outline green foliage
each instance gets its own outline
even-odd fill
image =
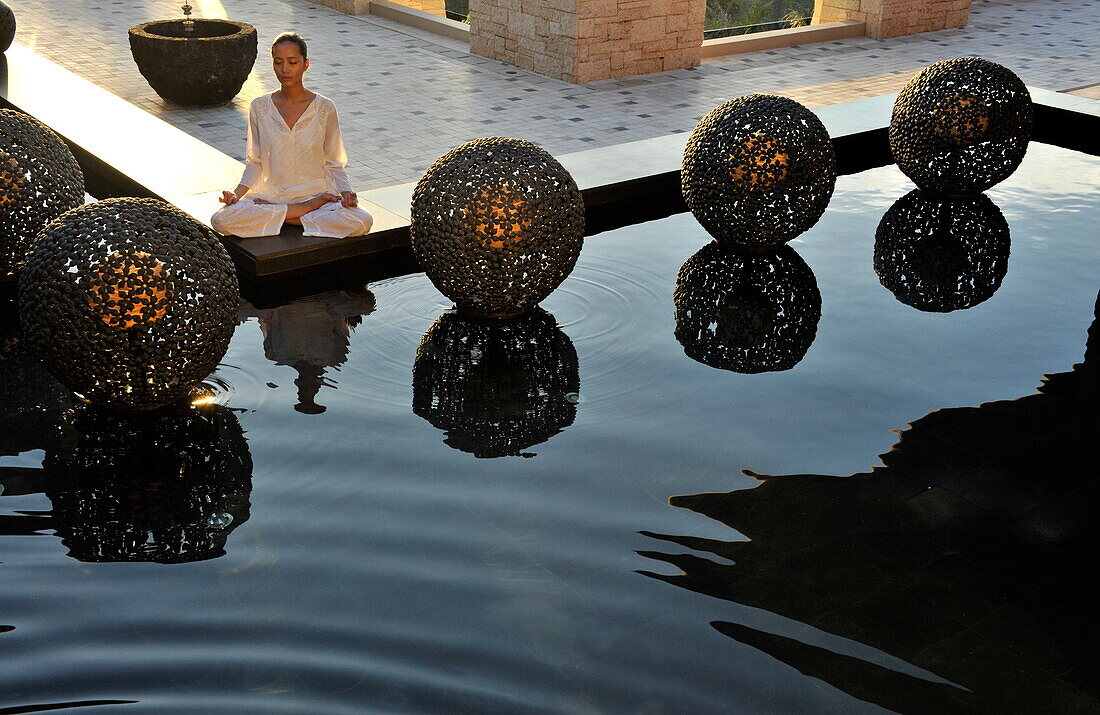
[[[801,26],[808,24],[813,11],[813,0],[707,0],[707,4],[704,29],[708,38]],[[447,17],[469,24],[468,0],[446,0]]]
[[[806,25],[813,12],[813,0],[707,0],[705,27],[708,37],[724,36]]]

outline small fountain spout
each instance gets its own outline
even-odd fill
[[[183,23],[185,32],[190,33],[194,31],[194,21],[190,19],[191,12],[193,8],[186,0],[182,7],[182,9],[185,18]]]

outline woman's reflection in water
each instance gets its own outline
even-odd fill
[[[985,195],[964,199],[950,199],[935,197],[915,189],[898,200],[884,215],[877,229],[874,253],[874,267],[882,284],[901,302],[926,312],[946,312],[970,308],[985,301],[997,291],[1006,273],[1011,243],[1009,227],[999,208]]]
[[[748,541],[727,541],[649,533],[645,535],[694,550],[698,554],[643,552],[644,556],[676,566],[682,574],[642,573],[687,589],[764,610],[810,625],[818,634],[818,645],[803,641],[803,630],[774,635],[739,623],[714,622],[716,630],[868,702],[900,712],[1097,712],[1100,708],[1100,681],[1095,677],[1100,651],[1094,573],[1100,541],[1095,505],[1100,493],[1095,445],[1100,389],[1100,317],[1091,326],[1084,361],[1069,372],[1046,376],[1037,394],[975,407],[942,409],[916,420],[873,471],[844,477],[814,474],[763,476],[755,489],[672,497],[669,503],[710,517],[745,535]],[[822,632],[858,642],[924,670],[925,676],[866,652],[860,657],[822,647]]]
[[[321,414],[328,408],[317,403],[316,398],[322,386],[336,388],[335,382],[325,376],[325,369],[340,367],[347,360],[350,342],[350,334],[375,307],[375,297],[365,288],[358,291],[345,290],[328,292],[292,302],[272,309],[258,309],[246,303],[242,306],[240,318],[256,317],[264,337],[264,352],[267,359],[278,365],[290,366],[298,373],[294,381],[298,391],[298,401],[293,409],[304,414]]]
[[[413,368],[413,412],[447,433],[445,444],[483,458],[506,456],[535,456],[522,450],[546,441],[575,421],[580,369],[575,347],[550,314],[538,308],[509,321],[485,321],[453,312],[444,313],[424,335]]]
[[[747,253],[713,242],[704,247],[684,263],[678,275],[674,295],[676,314],[675,335],[689,357],[711,367],[743,373],[790,370],[801,361],[814,340],[821,313],[821,298],[813,271],[789,245],[768,253]]]

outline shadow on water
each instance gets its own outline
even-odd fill
[[[969,199],[946,199],[927,195],[917,189],[900,198],[884,215],[877,229],[874,251],[874,267],[883,286],[890,290],[900,302],[926,312],[946,312],[970,308],[985,301],[997,291],[1007,271],[1011,243],[1009,226],[998,207],[984,194]]]
[[[575,422],[575,396],[579,391],[579,363],[574,345],[549,313],[538,308],[510,321],[491,322],[475,319],[456,312],[445,312],[423,336],[413,368],[413,412],[446,433],[445,444],[483,459],[504,456],[536,456],[523,450],[546,441]]]
[[[718,631],[861,699],[899,712],[1095,712],[1100,706],[1098,662],[1100,628],[1092,579],[1100,545],[1100,524],[1094,514],[1100,491],[1094,449],[1100,364],[1100,320],[1093,321],[1084,360],[1067,373],[1047,375],[1037,394],[973,407],[938,410],[914,421],[873,471],[845,477],[813,474],[757,476],[762,484],[748,490],[672,497],[669,503],[710,517],[747,536],[748,541],[726,541],[644,532],[647,536],[731,561],[732,565],[694,554],[647,551],[642,555],[680,568],[682,574],[641,573],[696,592],[766,610],[892,655],[950,682],[924,679],[851,655],[735,623],[713,622]]]
[[[368,289],[361,288],[326,292],[268,308],[257,308],[248,302],[243,303],[238,316],[242,322],[248,318],[256,318],[264,337],[263,345],[265,358],[276,364],[293,368],[298,373],[294,381],[298,391],[298,402],[293,409],[304,414],[321,414],[328,408],[316,402],[321,387],[335,388],[335,383],[325,375],[326,369],[337,369],[345,363],[349,354],[350,334],[375,307],[375,297]]]
[[[679,270],[674,293],[676,327],[675,335],[689,357],[707,366],[748,374],[791,369],[800,362],[814,341],[821,314],[821,297],[813,271],[792,247],[785,246],[770,253],[744,253],[712,241],[688,259]]]
[[[43,454],[39,464],[19,464],[0,467],[0,496],[15,496],[42,493],[50,500],[50,511],[25,511],[0,515],[0,535],[33,535],[52,529],[68,549],[69,556],[82,561],[144,561],[175,564],[221,557],[229,534],[249,518],[252,462],[244,432],[230,409],[214,403],[176,408],[135,416],[105,414],[85,405],[74,405],[70,394],[36,361],[24,354],[10,305],[0,310],[0,366],[0,427],[0,456]]]

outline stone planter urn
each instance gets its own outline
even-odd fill
[[[10,7],[0,0],[0,53],[5,52],[11,45],[15,37],[17,25],[15,16]]]
[[[184,19],[153,21],[129,28],[129,41],[133,57],[141,73],[158,95],[169,102],[184,106],[213,106],[227,104],[238,93],[254,64],[257,52],[257,35],[253,25],[235,21],[215,19],[189,19],[190,5],[183,5]]]

